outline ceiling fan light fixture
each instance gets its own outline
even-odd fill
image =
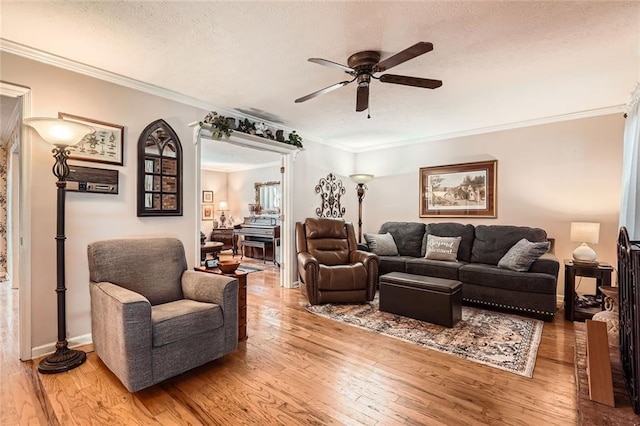
[[[310,62],[329,67],[340,69],[354,77],[353,80],[341,82],[299,98],[294,101],[300,103],[336,89],[357,80],[356,111],[363,111],[369,109],[369,88],[372,77],[383,83],[389,83],[430,89],[434,89],[442,85],[442,81],[398,75],[386,74],[377,77],[373,74],[385,71],[432,50],[433,44],[426,42],[419,42],[380,62],[380,53],[376,51],[363,51],[352,54],[347,60],[348,66],[340,64],[320,58],[308,58]]]

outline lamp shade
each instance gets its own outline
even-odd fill
[[[23,120],[24,124],[35,129],[42,139],[48,143],[62,148],[76,144],[82,140],[86,135],[95,131],[95,129],[84,124],[66,120],[51,118],[41,118],[36,117]]]
[[[599,235],[600,225],[599,223],[579,222],[571,222],[570,240],[573,242],[580,242],[597,244],[599,241]]]
[[[218,210],[221,211],[228,211],[229,209],[228,203],[225,201],[220,201],[218,204]]]
[[[375,176],[371,174],[351,174],[353,175],[349,175],[350,179],[354,182],[360,184],[365,184],[372,180]]]

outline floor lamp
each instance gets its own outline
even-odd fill
[[[38,366],[39,373],[52,374],[68,371],[82,364],[86,359],[86,353],[78,350],[69,349],[66,337],[65,266],[65,203],[66,181],[69,171],[67,160],[69,154],[68,147],[81,141],[84,136],[94,131],[91,127],[76,122],[50,118],[30,118],[24,120],[24,124],[35,129],[42,139],[54,146],[52,151],[55,161],[53,168],[53,173],[57,178],[57,218],[56,257],[57,283],[56,289],[57,297],[57,316],[58,336],[55,353],[48,356],[41,361]]]
[[[365,184],[372,180],[374,177],[374,175],[368,174],[353,174],[349,176],[353,182],[357,183],[356,187],[359,206],[358,217],[358,243],[362,243],[362,201],[364,197],[366,188],[368,189]]]

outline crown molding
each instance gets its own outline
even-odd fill
[[[84,75],[140,91],[208,111],[216,111],[222,115],[251,120],[255,122],[262,122],[274,128],[283,130],[289,133],[297,129],[234,110],[224,106],[214,104],[168,89],[85,64],[53,54],[2,38],[0,38],[0,50],[8,53]],[[324,141],[319,141],[319,143],[330,145]],[[331,145],[337,148],[344,149],[336,145]]]
[[[423,143],[433,142],[443,140],[483,134],[534,126],[581,119],[624,112],[625,104],[616,105],[577,112],[545,117],[534,119],[472,129],[456,132],[446,133],[425,137],[416,138],[404,140],[368,147],[362,147],[356,152],[368,152],[394,148]]]

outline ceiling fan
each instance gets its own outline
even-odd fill
[[[369,105],[369,86],[372,78],[384,83],[390,83],[432,89],[442,86],[442,81],[436,80],[390,74],[384,74],[378,77],[373,74],[385,71],[416,57],[433,50],[433,44],[428,42],[420,42],[380,62],[380,53],[376,51],[363,51],[352,54],[347,60],[348,66],[319,58],[309,58],[308,61],[316,64],[339,69],[352,76],[353,79],[340,82],[297,99],[294,103],[301,103],[337,89],[353,82],[357,81],[356,111],[365,111]]]

